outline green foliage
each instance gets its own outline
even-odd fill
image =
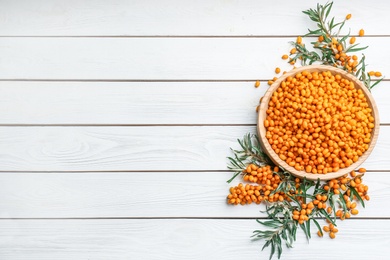
[[[325,189],[325,186],[330,186],[327,181],[301,179],[297,182],[296,177],[284,169],[279,167],[279,171],[273,173],[278,175],[281,180],[278,186],[271,194],[278,192],[284,194],[290,199],[286,200],[273,202],[265,201],[267,209],[263,212],[268,216],[266,220],[257,219],[257,222],[267,229],[259,229],[254,231],[252,237],[255,240],[265,240],[261,250],[270,247],[270,260],[275,255],[280,259],[284,247],[291,248],[296,240],[296,234],[299,226],[304,233],[308,241],[311,239],[311,223],[313,222],[322,236],[323,234],[318,219],[326,220],[336,226],[336,206],[339,206],[344,212],[348,212],[347,204],[344,197],[349,191],[351,200],[358,200],[364,208],[364,201],[356,190],[351,186],[351,182],[357,178],[361,178],[363,175],[358,176],[345,183],[346,188],[345,191],[338,189],[339,193],[335,194],[334,189]],[[274,165],[270,159],[261,148],[258,136],[248,133],[238,142],[241,148],[240,150],[232,150],[234,157],[229,157],[229,164],[228,168],[234,172],[234,176],[227,182],[231,181],[242,173],[249,164],[255,164],[259,166]],[[308,220],[301,223],[297,220],[293,219],[293,210],[302,211],[302,204],[306,204],[315,200],[317,195],[326,195],[327,199],[326,203],[331,207],[333,213],[329,213],[324,209],[315,207],[308,216]]]
[[[340,33],[345,24],[346,19],[340,22],[335,22],[335,18],[330,18],[329,16],[333,5],[333,1],[324,5],[317,4],[316,8],[303,11],[312,21],[316,23],[316,29],[308,29],[308,33],[303,37],[322,37],[322,41],[316,41],[310,43],[313,50],[308,49],[304,44],[300,44],[296,42],[290,42],[296,48],[297,52],[292,56],[290,61],[296,62],[300,60],[302,65],[320,64],[333,66],[344,70],[356,76],[370,90],[380,82],[383,78],[373,82],[370,76],[366,70],[365,56],[363,54],[361,59],[356,66],[349,66],[347,61],[342,61],[339,57],[341,53],[347,54],[359,52],[364,50],[369,46],[360,47],[359,43],[355,44],[350,44],[349,42],[350,32],[342,37]],[[342,46],[342,51],[339,51],[335,46],[336,44]]]

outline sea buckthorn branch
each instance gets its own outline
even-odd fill
[[[265,242],[262,248],[270,247],[270,260],[275,254],[280,259],[284,246],[291,248],[296,240],[297,229],[301,228],[308,241],[311,237],[311,226],[313,222],[317,229],[317,235],[322,237],[326,232],[332,240],[339,231],[336,224],[337,220],[344,220],[358,214],[358,204],[365,206],[364,201],[370,199],[367,193],[368,187],[361,182],[366,170],[362,168],[357,172],[353,171],[348,175],[327,181],[301,179],[293,176],[282,168],[274,165],[261,148],[257,136],[252,134],[246,134],[242,140],[238,140],[242,150],[232,150],[235,156],[229,157],[230,163],[229,168],[236,173],[229,182],[240,175],[244,183],[240,183],[236,186],[230,188],[226,203],[233,205],[259,204],[264,203],[266,207],[267,220],[263,221],[257,219],[258,223],[267,228],[267,230],[255,230],[252,236],[253,240],[264,240]],[[328,223],[321,228],[320,219],[324,220]]]
[[[242,140],[238,139],[237,140],[242,150],[237,150],[231,149],[233,153],[233,157],[228,157],[229,162],[228,168],[235,173],[232,178],[227,181],[229,183],[234,179],[248,167],[244,163],[248,163],[256,162],[259,166],[266,165],[273,165],[272,161],[269,158],[262,150],[260,147],[260,141],[256,135],[252,135],[248,133]]]
[[[264,231],[260,230],[254,230],[252,237],[254,240],[258,240],[262,239],[266,241],[262,248],[262,250],[267,247],[271,246],[270,258],[271,260],[276,250],[278,258],[280,258],[282,253],[282,240],[288,248],[292,248],[293,243],[296,239],[297,226],[294,221],[290,210],[288,210],[291,206],[288,201],[281,201],[267,206],[266,211],[268,215],[271,220],[265,221],[255,220],[262,225],[272,229]]]
[[[333,1],[324,5],[317,4],[317,8],[303,11],[304,14],[308,15],[311,20],[317,23],[317,29],[313,30],[308,29],[309,33],[303,36],[304,37],[317,37],[317,41],[311,42],[311,47],[315,50],[309,50],[302,41],[302,37],[298,36],[296,42],[290,42],[293,46],[290,52],[290,58],[288,62],[293,65],[300,60],[302,65],[320,64],[333,66],[344,70],[354,75],[363,82],[366,87],[370,90],[380,82],[383,78],[381,73],[372,71],[368,72],[366,70],[365,56],[363,54],[361,59],[351,53],[359,52],[364,50],[369,46],[359,47],[359,43],[356,43],[356,36],[350,37],[350,31],[347,35],[341,36],[340,34],[341,30],[345,24],[345,22],[351,18],[351,14],[347,15],[342,22],[335,22],[335,18],[330,19],[329,15],[333,5]],[[364,31],[362,28],[359,32],[360,37],[364,36]],[[373,82],[371,77],[381,78]],[[287,59],[283,54],[283,59]]]

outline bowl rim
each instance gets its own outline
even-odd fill
[[[309,65],[296,68],[286,73],[277,79],[269,88],[264,95],[260,103],[257,120],[257,131],[262,149],[275,164],[286,170],[295,176],[312,180],[328,180],[337,178],[349,173],[352,171],[357,169],[368,157],[374,148],[378,138],[380,125],[378,108],[373,97],[367,87],[358,79],[352,74],[341,69],[326,65]],[[286,78],[290,76],[294,76],[298,73],[303,72],[303,71],[314,72],[330,71],[334,75],[338,74],[347,79],[354,82],[356,89],[361,89],[366,97],[371,109],[375,121],[370,144],[367,150],[359,157],[358,161],[345,168],[340,169],[335,172],[331,172],[324,174],[307,173],[306,171],[297,171],[294,167],[290,166],[284,161],[280,159],[271,146],[265,136],[266,130],[265,131],[264,121],[266,117],[266,111],[268,108],[269,101],[273,93]]]

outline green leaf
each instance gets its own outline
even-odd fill
[[[276,240],[277,247],[277,251],[278,259],[280,259],[282,252],[282,242],[279,236],[276,236],[277,242]]]
[[[317,227],[317,228],[323,237],[323,233],[321,227],[317,221],[316,219],[312,218],[309,220],[313,220],[313,221]]]
[[[377,81],[373,84],[370,86],[370,90],[371,89],[381,82],[384,78],[381,78],[381,79]]]
[[[266,247],[268,247],[271,242],[271,240],[268,240],[263,246],[261,250],[263,251]]]
[[[344,212],[343,216],[345,216],[345,213],[348,211],[345,199],[344,198],[343,194],[339,193],[339,204],[340,202],[342,209],[343,207],[343,212]]]
[[[359,48],[349,48],[344,52],[347,53],[356,52],[367,49],[369,47],[367,46]]]
[[[306,226],[308,237],[311,238],[310,225],[310,218],[309,221],[306,221]]]
[[[231,179],[228,180],[227,183],[231,183],[241,172],[236,172]]]
[[[333,2],[331,2],[325,6],[325,8],[329,8],[328,9],[326,13],[326,17],[328,17],[330,12],[333,5]]]
[[[351,198],[353,197],[352,194],[355,195],[358,200],[362,205],[364,208],[365,206],[364,202],[363,200],[359,194],[356,190],[356,189],[350,186],[349,188],[351,191]]]
[[[274,240],[271,240],[271,251],[269,260],[271,260],[275,252],[275,244]]]
[[[280,222],[275,221],[271,220],[269,221],[265,221],[263,222],[258,219],[256,219],[257,222],[265,226],[271,227],[274,228],[280,228]]]
[[[307,230],[304,222],[303,224],[299,224],[299,225],[303,231],[306,236],[307,241],[309,241],[310,237],[310,236],[307,232]]]
[[[334,225],[336,226],[335,222],[330,216],[324,209],[320,209],[319,212],[328,220]]]

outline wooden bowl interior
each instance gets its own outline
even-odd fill
[[[347,72],[330,66],[320,65],[311,65],[297,68],[285,74],[273,83],[265,94],[260,105],[258,115],[257,130],[261,147],[263,150],[275,164],[280,166],[294,175],[302,178],[305,177],[311,180],[318,180],[316,179],[327,180],[337,178],[358,168],[366,159],[373,150],[379,134],[379,113],[373,97],[365,85],[354,76]],[[356,89],[361,89],[366,97],[369,104],[372,109],[372,113],[375,120],[370,144],[368,150],[363,155],[359,157],[358,161],[348,167],[340,169],[336,172],[331,172],[324,174],[318,174],[308,173],[304,171],[298,171],[293,167],[289,166],[285,161],[281,160],[277,154],[273,150],[266,137],[266,130],[264,126],[264,121],[267,117],[266,112],[271,97],[273,93],[286,78],[290,76],[294,77],[298,73],[303,71],[314,72],[330,71],[333,75],[338,74],[344,78],[354,82]]]

